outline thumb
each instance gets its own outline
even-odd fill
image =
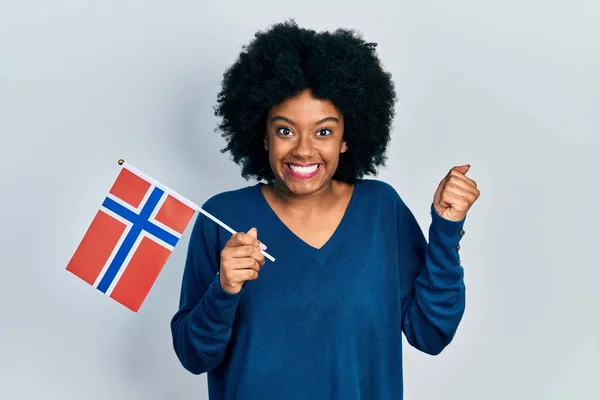
[[[257,238],[257,229],[254,227],[250,229],[247,233],[249,235],[253,237],[253,238]]]
[[[257,229],[253,227],[247,233],[247,234],[256,239],[257,239],[258,245],[262,250],[266,250],[267,247],[262,242],[258,241],[257,236]]]
[[[470,167],[470,164],[465,164],[467,165],[457,166],[456,168],[460,173],[465,174],[469,171]]]

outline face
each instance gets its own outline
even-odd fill
[[[266,124],[265,149],[269,151],[270,164],[275,177],[275,184],[291,194],[296,195],[307,195],[315,193],[328,187],[338,165],[340,154],[347,151],[343,140],[344,124],[343,116],[330,100],[315,99],[308,90],[271,108],[268,113]]]

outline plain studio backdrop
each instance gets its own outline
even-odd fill
[[[225,143],[214,130],[217,122],[212,110],[223,73],[256,31],[292,16],[302,26],[316,29],[355,28],[377,46],[385,68],[393,74],[399,97],[388,164],[377,177],[396,187],[427,233],[430,203],[438,182],[453,165],[468,163],[482,194],[467,219],[461,253],[466,274],[467,310],[454,341],[440,356],[432,357],[405,346],[406,400],[600,399],[596,376],[600,371],[598,226],[599,182],[600,7],[597,1],[382,1],[223,2],[195,1],[1,1],[0,13],[1,252],[0,399],[206,399],[206,375],[195,376],[182,369],[172,349],[169,322],[178,305],[180,284],[190,231],[189,227],[137,315],[64,270],[118,171],[120,157],[199,204],[215,193],[254,183],[244,181],[229,156],[218,153]],[[277,255],[278,243],[268,243],[271,254]]]

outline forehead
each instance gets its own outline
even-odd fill
[[[309,90],[306,90],[293,97],[287,99],[270,109],[268,114],[269,119],[277,115],[285,117],[297,122],[309,122],[322,119],[328,117],[335,117],[341,120],[341,114],[334,104],[329,99],[321,99],[315,98]]]

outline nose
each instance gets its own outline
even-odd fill
[[[312,156],[313,152],[313,148],[311,140],[310,135],[300,135],[296,145],[293,152],[295,156],[301,159],[308,159]]]

